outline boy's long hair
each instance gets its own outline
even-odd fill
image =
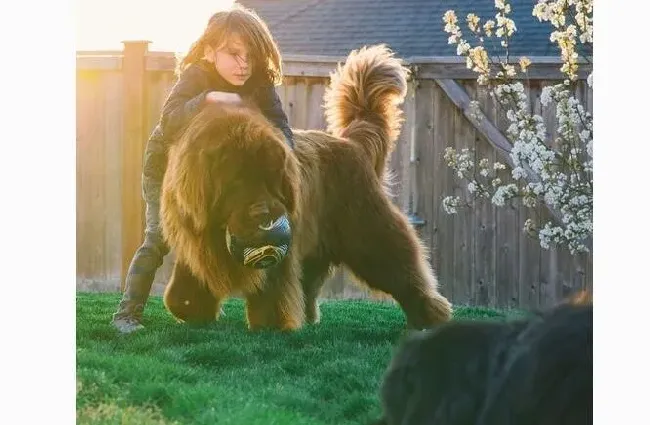
[[[255,12],[235,3],[230,9],[220,11],[212,15],[202,35],[191,45],[188,53],[179,62],[175,73],[179,75],[189,66],[203,58],[205,46],[209,46],[217,49],[223,47],[233,34],[238,34],[249,50],[250,54],[249,60],[252,67],[251,81],[247,85],[256,86],[266,84],[278,85],[282,83],[283,74],[279,49],[266,24]]]

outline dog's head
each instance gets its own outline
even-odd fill
[[[226,244],[226,234],[234,235],[241,240],[255,239],[272,224],[285,217],[292,221],[298,210],[298,167],[295,157],[285,142],[281,132],[253,108],[247,106],[219,105],[208,105],[192,120],[177,143],[170,149],[169,162],[163,189],[166,194],[166,209],[175,208],[196,234],[207,233],[215,236],[214,243]]]

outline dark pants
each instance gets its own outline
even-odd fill
[[[149,296],[155,275],[158,269],[162,265],[164,258],[169,252],[169,248],[164,241],[159,224],[160,197],[162,176],[164,169],[165,158],[162,154],[161,144],[154,140],[149,142],[146,149],[142,182],[142,192],[146,205],[146,220],[143,244],[136,251],[129,267],[125,281],[125,290],[114,319],[129,317],[139,319]]]

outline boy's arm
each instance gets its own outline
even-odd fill
[[[181,76],[172,89],[163,106],[161,114],[161,126],[163,137],[167,140],[173,139],[178,132],[196,115],[204,104],[207,93],[211,91],[208,87],[206,75],[197,67],[189,67]]]
[[[293,133],[290,126],[289,127],[288,119],[283,109],[281,101],[276,91],[274,86],[268,86],[261,89],[257,97],[258,105],[262,111],[262,113],[282,131],[290,148],[294,149]]]
[[[191,66],[187,71],[183,73],[171,90],[163,105],[159,124],[153,129],[146,146],[143,159],[142,186],[144,198],[149,202],[158,202],[163,178],[167,164],[167,152],[168,144],[173,141],[178,133],[200,109],[208,91],[205,77],[200,70]]]

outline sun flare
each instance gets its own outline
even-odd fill
[[[163,51],[184,52],[203,30],[211,14],[232,4],[234,0],[192,0],[185,2],[169,0],[114,0],[109,2],[102,0],[78,0],[75,5],[76,31],[76,50],[122,50],[122,40],[150,40],[149,50]]]

